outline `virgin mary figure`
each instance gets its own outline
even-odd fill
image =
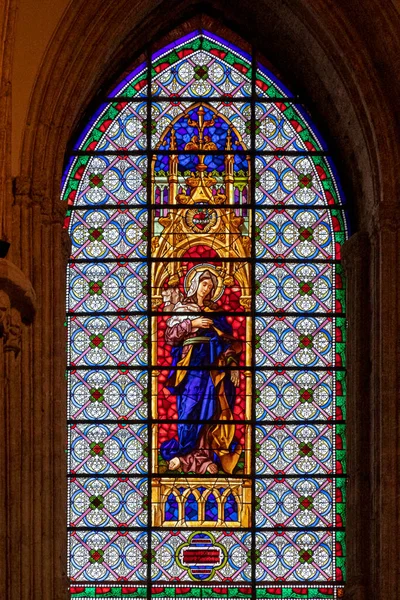
[[[235,425],[233,421],[233,411],[240,372],[235,368],[238,364],[243,344],[232,336],[232,328],[224,316],[218,314],[219,307],[214,300],[218,298],[218,291],[222,289],[222,283],[211,265],[199,265],[187,273],[192,275],[186,297],[175,305],[176,314],[168,320],[165,336],[166,343],[171,345],[172,365],[167,382],[167,389],[177,397],[178,437],[168,440],[161,444],[161,456],[167,461],[170,470],[180,469],[184,472],[206,473],[215,474],[220,469],[229,474],[233,473],[243,448],[235,440]],[[203,314],[212,311],[210,316]]]

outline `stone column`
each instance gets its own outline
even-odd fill
[[[0,5],[0,259],[6,256],[9,244],[10,226],[9,217],[10,211],[8,210],[11,196],[11,86],[12,64],[17,6],[17,0],[4,0]]]
[[[4,555],[1,559],[5,568],[1,583],[3,587],[2,598],[9,598],[11,593],[22,598],[21,591],[22,576],[30,570],[25,566],[23,553],[25,533],[21,516],[30,506],[26,503],[21,485],[23,474],[29,467],[30,448],[24,444],[30,441],[23,433],[24,417],[28,409],[23,404],[22,388],[29,385],[29,369],[26,373],[23,368],[23,326],[25,336],[27,328],[22,325],[28,325],[32,322],[35,312],[36,299],[31,283],[21,270],[8,260],[0,258],[0,340],[2,360],[2,382],[1,392],[2,434],[0,444],[1,466],[4,470],[2,474],[1,505],[1,537],[0,547]]]
[[[13,363],[9,360],[6,364],[7,443],[8,493],[6,505],[8,548],[6,600],[65,600],[68,596],[68,586],[65,573],[67,561],[66,536],[66,392],[65,369],[66,356],[65,301],[65,268],[68,249],[65,239],[67,235],[62,229],[64,205],[60,211],[47,198],[29,195],[29,183],[16,180],[15,185],[15,199],[13,209],[13,236],[10,253],[31,280],[38,298],[36,315],[33,325],[22,332],[21,352]]]
[[[399,299],[400,271],[399,248],[399,217],[398,206],[394,204],[379,204],[371,218],[372,270],[371,298],[373,319],[372,324],[372,341],[371,348],[373,363],[371,375],[371,438],[370,443],[372,451],[371,486],[363,500],[368,506],[372,523],[371,564],[373,596],[380,598],[400,598],[400,483],[399,460],[399,415],[400,411],[399,394],[399,378],[400,366],[399,343],[400,304]]]
[[[400,524],[399,413],[400,409],[398,388],[400,364],[399,341],[400,306],[399,297],[400,272],[398,218],[397,206],[381,204],[377,206],[370,220],[370,234],[360,232],[351,237],[344,247],[344,263],[347,279],[348,315],[348,394],[347,409],[348,469],[347,524],[348,550],[347,567],[349,579],[346,589],[346,598],[361,600],[372,598],[400,598],[400,547],[399,534]]]
[[[370,577],[370,563],[372,559],[371,538],[372,511],[371,502],[371,477],[372,457],[370,440],[371,436],[371,325],[372,321],[371,308],[371,253],[368,233],[360,232],[353,235],[343,246],[343,263],[346,275],[347,303],[347,390],[347,472],[349,476],[347,487],[347,565],[348,581],[346,587],[346,599],[357,600],[366,600]]]

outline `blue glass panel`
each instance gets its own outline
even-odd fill
[[[194,521],[198,520],[198,504],[196,499],[194,495],[191,493],[188,497],[185,504],[185,516],[186,520],[190,521]]]
[[[165,506],[165,520],[168,521],[173,521],[178,520],[178,504],[175,496],[172,492],[168,497]]]
[[[236,500],[233,494],[230,494],[227,498],[225,502],[224,509],[224,520],[227,521],[234,521],[238,520],[238,508]]]
[[[205,516],[206,520],[215,521],[217,521],[218,517],[218,509],[217,502],[215,496],[211,492],[207,498],[206,502],[205,511]]]

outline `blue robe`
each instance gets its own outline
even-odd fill
[[[218,386],[214,385],[211,375],[210,370],[224,372],[223,368],[216,366],[218,360],[232,345],[232,329],[224,316],[213,316],[212,320],[215,327],[228,336],[226,337],[218,334],[213,328],[207,329],[199,329],[193,337],[207,337],[210,341],[193,344],[190,360],[190,365],[197,368],[192,370],[188,369],[183,379],[178,385],[174,384],[178,364],[182,357],[183,345],[173,347],[171,353],[173,360],[167,383],[167,389],[177,397],[177,403],[178,421],[190,420],[194,423],[186,423],[178,422],[178,440],[172,439],[161,444],[160,452],[162,457],[168,461],[177,456],[184,456],[198,447],[198,441],[205,426],[204,422],[199,424],[198,421],[211,421],[219,418]],[[223,385],[226,399],[231,410],[233,410],[236,392],[228,372],[219,385]]]

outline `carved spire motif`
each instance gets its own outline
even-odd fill
[[[214,196],[210,188],[216,184],[216,180],[211,174],[207,173],[207,166],[204,161],[205,157],[202,151],[213,150],[217,151],[217,147],[215,143],[211,141],[210,136],[204,134],[206,128],[211,127],[215,124],[216,115],[207,120],[204,119],[205,111],[203,105],[200,105],[198,112],[198,121],[188,117],[188,122],[189,126],[198,128],[198,135],[194,135],[191,139],[185,146],[185,150],[199,151],[198,157],[199,161],[196,167],[197,174],[193,173],[186,181],[187,185],[192,189],[189,196],[185,194],[178,194],[176,197],[177,202],[186,204],[201,203],[220,204],[226,201],[226,195],[223,193],[218,193]]]

